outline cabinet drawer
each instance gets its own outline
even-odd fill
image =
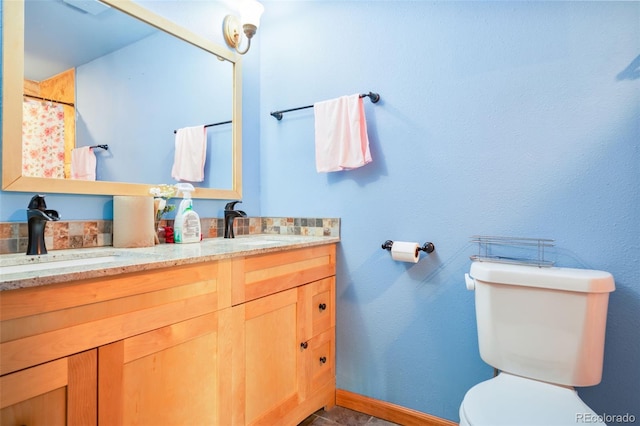
[[[315,336],[335,326],[335,277],[331,277],[310,284],[311,296],[311,304],[310,311],[312,315],[312,326],[311,335]]]
[[[300,249],[233,259],[232,274],[232,304],[235,305],[299,286],[331,276],[335,274],[335,244],[331,244]]]
[[[306,390],[307,394],[311,394],[326,384],[335,380],[335,329],[332,328],[312,338],[309,342],[306,364],[306,374],[307,378],[306,383],[308,387]]]

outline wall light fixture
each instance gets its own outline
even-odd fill
[[[223,22],[223,31],[225,40],[228,46],[236,50],[239,54],[244,55],[250,49],[252,36],[254,36],[259,26],[260,18],[264,10],[264,6],[256,0],[242,0],[240,6],[240,19],[234,15],[227,15]],[[248,41],[244,50],[238,49],[244,38],[240,30],[240,25]]]

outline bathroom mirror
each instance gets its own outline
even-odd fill
[[[172,182],[170,169],[173,162],[175,130],[181,127],[226,122],[222,125],[207,127],[207,158],[204,183],[196,183],[194,198],[241,199],[241,62],[236,54],[157,15],[130,1],[110,0],[95,3],[108,11],[80,13],[67,3],[79,3],[74,1],[20,1],[3,2],[3,97],[2,101],[3,129],[2,189],[8,191],[117,195],[149,195],[149,187]],[[49,78],[40,71],[48,68],[31,55],[25,53],[25,45],[32,43],[29,30],[33,13],[27,9],[45,3],[66,8],[80,18],[101,19],[113,13],[139,21],[143,28],[124,47],[99,56],[86,63],[74,65],[74,147],[108,144],[109,150],[94,149],[97,158],[96,181],[40,176],[23,168],[23,103],[32,98],[24,97],[29,82]],[[122,27],[107,29],[112,38],[124,38]],[[56,26],[55,21],[36,24]],[[162,168],[164,175],[152,174]],[[63,62],[60,57],[46,60]],[[70,51],[80,52],[79,46]],[[99,25],[93,24],[96,34]]]

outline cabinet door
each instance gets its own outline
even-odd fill
[[[298,290],[294,288],[232,307],[234,344],[233,349],[234,382],[233,391],[234,397],[233,424],[257,425],[262,424],[283,424],[283,418],[298,407],[299,395],[300,358],[302,353],[300,335],[298,324],[298,312],[300,303]]]
[[[33,367],[0,377],[0,424],[8,426],[19,425],[44,425],[48,426],[65,425],[96,425],[97,415],[97,385],[97,350],[91,350]]]
[[[225,349],[220,348],[219,331],[229,313],[228,309],[198,317],[113,343],[99,348],[99,425],[206,425],[229,424],[230,413],[227,408],[231,402],[225,400],[223,389],[230,386],[230,371],[223,371],[221,356]]]

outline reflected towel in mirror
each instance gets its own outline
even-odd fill
[[[175,150],[174,163],[172,169],[172,177],[178,181],[201,182],[204,180],[204,170],[206,155],[206,131],[204,125],[183,128],[176,131],[175,142]]]
[[[96,167],[97,161],[92,148],[88,146],[73,149],[71,153],[71,175],[72,179],[94,181],[96,180]]]

